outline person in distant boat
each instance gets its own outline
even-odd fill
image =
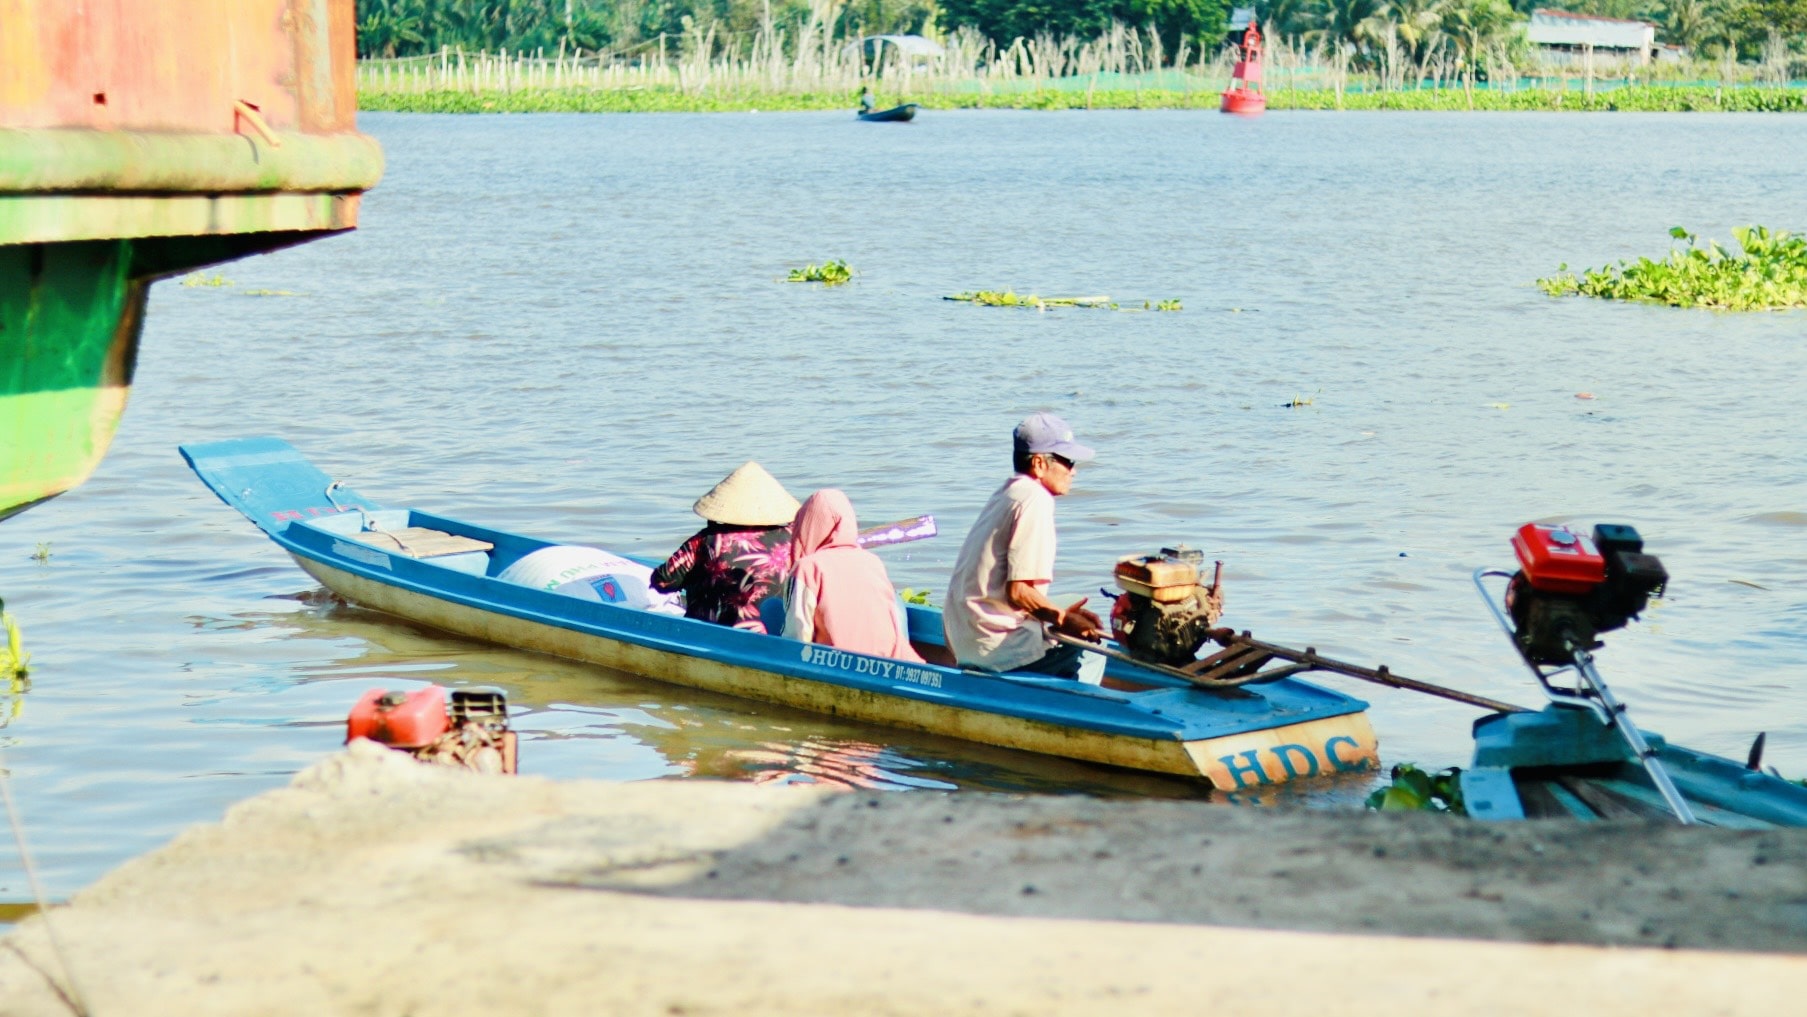
[[[1063,609],[1048,599],[1056,548],[1054,499],[1069,492],[1078,464],[1092,460],[1094,450],[1076,442],[1065,420],[1043,411],[1023,420],[1013,431],[1013,476],[998,489],[982,509],[960,551],[946,597],[944,624],[948,645],[960,664],[998,672],[1029,672],[1077,679],[1083,650],[1049,639],[1049,630],[1088,640],[1102,635],[1101,618],[1084,608],[1086,597]]]
[[[686,540],[651,576],[650,587],[661,593],[684,592],[686,617],[763,633],[767,631],[758,611],[763,599],[781,594],[789,572],[791,556],[790,525],[800,506],[778,481],[756,463],[749,460],[697,501],[692,509],[709,524]]]
[[[873,111],[875,107],[875,102],[874,97],[869,87],[863,87],[861,93],[859,100],[859,112],[864,113],[869,113]]]
[[[906,615],[881,559],[857,545],[857,522],[851,502],[841,490],[820,489],[804,501],[791,526],[793,571],[786,594],[784,636],[856,652],[918,663],[922,660],[909,643]]]

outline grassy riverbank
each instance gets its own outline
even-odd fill
[[[1562,111],[1703,112],[1807,112],[1807,90],[1791,88],[1684,86],[1632,86],[1597,90],[1536,88],[1465,91],[1459,88],[1339,93],[1332,89],[1276,90],[1268,94],[1269,110]],[[467,90],[393,91],[366,87],[359,92],[362,111],[450,113],[610,112],[724,112],[822,110],[851,110],[854,105],[846,93],[713,89],[698,91],[659,87],[608,89],[573,87],[471,92]],[[1198,89],[1043,89],[997,92],[880,94],[881,106],[911,100],[928,109],[1217,109],[1220,93],[1203,82]]]

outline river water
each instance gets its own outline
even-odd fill
[[[219,268],[228,286],[156,286],[132,403],[112,452],[87,486],[0,527],[0,594],[22,626],[34,669],[0,741],[48,893],[57,898],[336,749],[346,710],[365,688],[425,682],[501,684],[518,709],[526,773],[628,780],[685,776],[934,789],[1201,796],[1193,785],[767,708],[439,635],[335,602],[187,471],[175,445],[263,432],[282,436],[366,495],[564,540],[659,556],[696,527],[689,503],[745,458],[757,458],[799,496],[823,485],[845,488],[868,523],[934,512],[944,536],[884,552],[895,582],[941,592],[966,525],[1008,470],[1008,431],[1029,411],[1054,409],[1100,452],[1062,503],[1057,593],[1095,596],[1116,556],[1185,541],[1225,561],[1230,623],[1262,635],[1509,701],[1536,703],[1529,679],[1471,588],[1471,569],[1511,561],[1506,538],[1528,520],[1634,523],[1674,576],[1669,596],[1601,652],[1601,666],[1643,726],[1695,747],[1741,756],[1759,729],[1784,774],[1807,775],[1807,313],[1732,315],[1543,297],[1532,280],[1557,268],[1662,252],[1674,224],[1729,241],[1732,225],[1807,227],[1807,118],[1695,115],[1307,114],[928,112],[914,125],[868,125],[838,114],[445,117],[365,115],[390,165],[355,234]],[[1371,703],[1386,762],[1465,764],[1472,709],[1332,678]],[[941,299],[981,287],[1053,296],[1108,295],[1130,311],[989,309]],[[860,273],[839,289],[783,283],[786,270],[836,257]],[[1354,808],[1369,781],[1302,787],[1306,804]],[[10,851],[0,853],[0,907],[30,897]],[[1133,310],[1179,298],[1179,314]]]

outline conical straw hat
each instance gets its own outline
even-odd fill
[[[763,467],[753,461],[748,461],[729,475],[695,503],[694,511],[704,519],[722,524],[748,526],[769,526],[790,525],[801,506]]]

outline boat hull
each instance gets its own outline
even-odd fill
[[[863,121],[870,122],[909,122],[913,120],[919,108],[917,104],[911,103],[883,110],[859,113],[858,118]]]
[[[382,153],[374,141],[355,132],[354,0],[162,0],[154,5],[118,0],[73,4],[60,0],[14,0],[0,19],[0,313],[0,520],[80,484],[98,464],[118,427],[130,388],[148,288],[156,279],[354,228],[361,196],[381,175]]]
[[[88,477],[108,447],[127,402],[149,284],[128,278],[129,249],[122,241],[28,247],[0,247],[0,436],[0,520],[69,489]]]
[[[1471,766],[1459,776],[1468,815],[1481,820],[1517,820],[1556,817],[1589,820],[1623,818],[1673,820],[1674,813],[1622,739],[1586,709],[1554,704],[1540,711],[1492,715],[1475,722],[1475,754]],[[1807,826],[1807,788],[1728,759],[1669,744],[1659,734],[1640,732],[1700,824],[1749,829]]]
[[[751,666],[711,660],[462,605],[367,578],[302,555],[293,555],[301,568],[327,588],[352,603],[457,635],[594,664],[672,684],[874,724],[941,735],[1001,747],[1145,771],[1205,779],[1222,791],[1248,790],[1302,778],[1372,769],[1377,763],[1377,741],[1364,712],[1207,739],[1140,738],[896,696],[775,673]]]

